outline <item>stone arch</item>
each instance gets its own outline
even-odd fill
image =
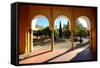
[[[55,25],[55,21],[60,18],[64,18],[70,22],[68,22],[70,31],[71,29],[71,23],[69,17],[64,15],[61,15],[57,16],[54,20],[54,25]],[[54,27],[55,27],[56,26],[54,26]]]
[[[71,22],[70,22],[70,18],[67,16],[66,15],[59,15],[54,19],[53,25],[54,25],[53,30],[54,30],[52,38],[53,37],[53,48],[55,50],[55,49],[59,49],[60,47],[56,48],[57,44],[56,44],[57,39],[58,41],[61,41],[62,39],[63,43],[60,42],[60,46],[62,44],[63,46],[61,48],[71,48],[72,43],[69,43],[69,47],[66,46],[66,45],[63,45],[63,44],[67,44],[66,40],[68,40],[70,42],[69,39],[71,39]],[[67,31],[67,30],[65,30],[65,28],[63,28],[64,27],[64,25],[68,25],[68,28],[67,28],[70,34],[70,36],[69,37],[67,37],[68,35],[64,32]],[[61,29],[62,30],[62,33],[59,32],[59,26],[60,24],[59,23],[61,23],[61,25],[63,25]],[[62,36],[59,35],[62,34]],[[55,29],[55,27],[57,28]],[[56,33],[55,31],[57,31]],[[57,26],[57,27],[56,26]],[[65,30],[65,31],[64,30]]]
[[[50,21],[49,23],[48,17],[47,17],[43,15],[37,15],[33,17],[31,21],[31,30],[32,28],[32,21],[37,18],[43,17],[44,18],[48,21],[50,27]]]
[[[50,24],[50,23],[47,17],[43,15],[37,15],[33,17],[31,21],[31,47],[31,51],[35,50],[34,49],[33,44],[34,43],[33,40],[33,31],[32,30],[34,30],[32,27],[33,27],[37,25],[38,22],[35,22],[40,19],[37,18],[44,18],[47,22],[46,21],[47,25],[45,26],[48,26],[49,28]],[[34,21],[35,19],[36,21]],[[42,24],[44,25],[46,24]],[[34,23],[36,24],[33,24]],[[37,27],[35,27],[35,28],[36,28]],[[33,26],[33,25],[34,25],[34,26]]]
[[[91,24],[92,24],[90,20],[92,20],[87,16],[80,16],[76,18],[75,26],[77,21],[79,18],[80,18],[84,20],[85,20],[85,22],[87,25],[86,29],[89,31],[89,46],[91,49],[91,27],[92,29]],[[83,25],[81,22],[80,23]],[[75,27],[76,29],[76,26]]]
[[[90,31],[91,30],[91,26],[90,19],[86,16],[80,16],[76,19],[79,20],[77,19],[81,18],[85,20],[87,25],[87,29]]]

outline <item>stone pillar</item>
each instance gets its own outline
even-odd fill
[[[50,24],[51,36],[51,51],[55,50],[54,49],[54,25],[53,21],[54,23],[53,18],[53,8],[51,6],[50,11],[50,16],[51,20],[50,18]]]
[[[73,14],[71,18],[71,35],[72,45],[71,49],[73,49],[74,45],[73,42],[74,44],[74,34],[76,22],[75,15],[75,9],[73,7],[73,11],[72,14]]]

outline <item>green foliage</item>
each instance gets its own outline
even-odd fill
[[[48,26],[47,28],[46,26],[46,28],[39,30],[33,32],[33,35],[38,37],[39,36],[44,36],[42,35],[46,36],[51,37],[51,31]]]
[[[42,36],[43,34],[42,30],[37,30],[39,31],[35,31],[34,30],[33,35],[39,37],[37,36]]]
[[[68,29],[64,29],[63,32],[64,37],[69,38],[71,34],[71,31]]]
[[[76,25],[76,29],[75,30],[74,35],[77,36],[85,37],[89,35],[89,34],[88,30],[84,27],[83,26],[79,21],[78,21]]]
[[[59,37],[59,33],[58,30],[54,30],[54,37]]]
[[[43,34],[43,35],[51,37],[51,29],[50,31],[49,27],[47,27],[42,30]]]
[[[70,37],[71,33],[69,29],[69,21],[67,25],[65,24],[62,29],[61,21],[59,24],[59,29],[55,28],[54,33],[54,37],[57,38],[55,37],[60,37],[61,39],[62,36],[68,38]]]
[[[83,40],[82,41],[82,37],[86,37],[89,36],[89,31],[85,28],[87,27],[83,27],[83,25],[78,21],[77,20],[76,28],[74,32],[74,41],[80,41],[81,44]],[[79,36],[80,39],[78,39]]]

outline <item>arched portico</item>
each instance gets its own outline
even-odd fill
[[[88,28],[90,32],[91,42],[91,47],[93,52],[96,52],[96,24],[95,26],[96,20],[96,10],[95,8],[85,7],[65,7],[49,6],[45,6],[47,7],[40,5],[42,6],[30,5],[19,5],[19,23],[22,23],[20,24],[19,25],[19,54],[23,54],[32,51],[30,50],[32,42],[31,39],[31,32],[32,20],[40,16],[44,16],[48,19],[49,23],[49,27],[52,32],[51,43],[52,48],[54,45],[54,38],[53,34],[54,24],[55,19],[59,17],[61,15],[62,15],[69,18],[70,20],[70,24],[69,22],[71,32],[72,34],[72,43],[73,41],[73,33],[75,29],[75,25],[77,18],[82,17],[80,18],[86,19],[87,22],[89,22],[88,25],[89,28]],[[28,49],[28,51],[25,50],[27,45],[29,46]]]

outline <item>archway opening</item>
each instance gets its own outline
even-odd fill
[[[72,44],[71,39],[71,33],[70,28],[71,24],[70,26],[70,21],[68,17],[61,15],[62,16],[58,16],[55,20],[54,25],[54,47],[55,51],[57,49],[70,49],[72,45],[71,42]]]
[[[78,17],[76,21],[76,25],[74,35],[74,47],[88,46],[90,46],[91,38],[91,34],[90,36],[91,32],[90,34],[91,30],[90,32],[91,28],[90,22],[88,17],[84,16],[79,16],[81,17]]]
[[[45,52],[51,50],[51,32],[49,28],[49,23],[48,19],[44,16],[40,15],[36,16],[35,16],[32,21],[31,30],[32,30],[31,33],[31,41],[32,51],[35,53],[33,54],[37,54]]]

